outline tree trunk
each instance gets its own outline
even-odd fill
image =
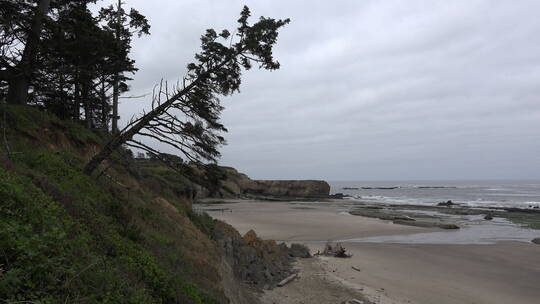
[[[89,86],[87,82],[85,81],[82,85],[82,98],[84,106],[85,122],[86,127],[89,129],[92,127],[92,113],[93,111],[89,94]]]
[[[101,81],[100,98],[101,96],[101,127],[104,131],[108,131],[108,115],[109,113],[107,101],[106,90],[105,85],[106,85],[105,81],[105,77],[103,77]]]
[[[9,86],[7,98],[7,102],[10,104],[26,104],[28,96],[29,80],[30,79],[21,73],[17,73],[17,74],[8,80],[8,86]]]
[[[14,75],[8,82],[9,86],[7,100],[11,104],[27,104],[28,92],[32,71],[32,65],[35,59],[39,45],[39,41],[43,25],[43,19],[47,14],[51,0],[40,0],[28,34],[24,50],[20,61],[14,69]]]
[[[80,94],[79,85],[76,79],[76,83],[74,85],[74,90],[73,109],[73,120],[78,121],[80,118],[80,108],[79,110],[80,104]]]
[[[91,159],[86,165],[83,170],[85,174],[89,175],[106,159],[117,149],[122,145],[133,138],[138,132],[144,128],[156,117],[160,115],[165,111],[177,100],[189,92],[192,88],[196,86],[200,80],[199,78],[173,96],[169,99],[146,114],[137,122],[126,130],[120,133],[118,133],[106,144],[104,148]]]
[[[179,91],[173,96],[144,115],[138,121],[121,132],[117,133],[105,146],[102,150],[93,157],[84,167],[83,172],[88,175],[91,175],[94,170],[118,148],[130,140],[138,133],[149,124],[152,120],[168,110],[171,105],[189,92],[203,80],[214,71],[217,70],[226,64],[230,60],[234,58],[244,50],[241,50],[237,53],[232,55],[210,70],[201,75],[186,87]]]
[[[119,89],[119,84],[120,76],[118,70],[119,63],[116,63],[116,68],[117,70],[114,76],[113,83],[113,99],[112,132],[113,134],[117,134],[119,132],[118,125],[119,116],[118,113]],[[116,38],[120,45],[121,23],[121,7],[122,3],[121,0],[118,0],[117,15]]]
[[[119,89],[119,87],[118,78],[119,80],[118,73],[114,76],[113,87],[113,99],[112,120],[112,133],[116,135],[119,131],[118,126],[118,118],[119,120],[118,109]]]

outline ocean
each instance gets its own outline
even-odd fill
[[[350,200],[372,203],[433,205],[450,200],[454,203],[475,207],[499,207],[540,208],[540,180],[513,181],[496,180],[476,180],[474,181],[355,181],[343,181],[329,182],[331,186],[331,194],[340,193],[348,195]]]

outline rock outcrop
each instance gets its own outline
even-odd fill
[[[236,169],[229,167],[221,167],[226,173],[226,177],[221,183],[221,189],[218,194],[223,197],[237,197],[249,195],[260,196],[306,198],[316,198],[329,197],[330,186],[326,181],[318,180],[252,180],[246,175],[237,171]]]
[[[454,203],[450,200],[446,201],[448,202],[441,202],[436,205],[439,206],[445,206],[449,207],[454,206],[459,204]]]
[[[289,254],[289,249],[284,243],[278,244],[272,240],[260,240],[252,229],[242,237],[233,227],[217,220],[213,233],[213,238],[222,249],[225,260],[231,266],[236,277],[242,281],[254,287],[267,289],[275,287],[282,280],[294,272],[291,265],[292,259]]]
[[[310,251],[308,247],[302,244],[294,243],[290,245],[289,254],[292,257],[304,258],[308,258],[312,257]]]
[[[324,197],[329,195],[330,189],[330,185],[326,181],[314,180],[254,180],[263,190],[261,194],[275,196],[298,197]]]

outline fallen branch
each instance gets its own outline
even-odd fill
[[[321,254],[325,256],[330,256],[342,258],[348,258],[352,256],[351,254],[346,253],[346,249],[339,243],[335,244],[337,245],[332,245],[330,242],[326,243],[323,253]]]
[[[277,284],[278,287],[282,287],[287,284],[294,280],[298,275],[296,272],[295,274],[293,274],[284,279]]]

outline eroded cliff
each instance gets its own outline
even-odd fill
[[[225,178],[222,180],[220,189],[216,196],[227,197],[258,196],[272,197],[305,198],[325,198],[329,196],[330,186],[326,181],[318,180],[255,180],[251,179],[245,174],[239,172],[235,169],[230,167],[221,167],[225,172]]]

